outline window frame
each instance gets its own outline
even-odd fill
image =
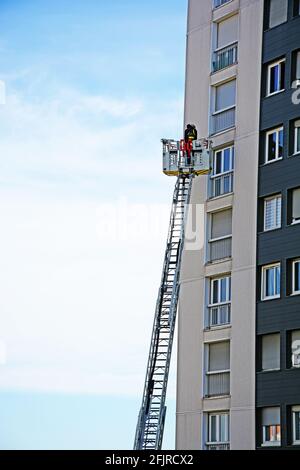
[[[295,125],[297,121],[299,121],[300,119],[296,119],[298,120],[294,121],[294,151],[293,155],[295,156],[300,154],[300,143],[299,146],[299,150],[298,147],[298,139],[300,140],[300,126],[297,126]],[[299,133],[299,137],[298,138],[298,133]]]
[[[296,438],[296,413],[299,413],[300,415],[300,406],[293,406],[292,409],[292,427],[293,441],[293,445],[300,445],[300,437],[298,441]],[[299,425],[300,427],[300,424]]]
[[[215,178],[223,176],[233,172],[234,170],[234,145],[230,145],[230,146],[223,147],[219,149],[215,149],[214,151],[213,158],[213,172],[211,176],[212,179]],[[230,150],[230,169],[228,170],[224,171],[224,154],[226,150]],[[216,173],[217,161],[217,154],[221,152],[221,164],[222,170],[220,173]]]
[[[260,342],[261,348],[261,352],[260,357],[261,355],[261,361],[260,359],[261,367],[260,365],[261,372],[266,373],[276,371],[280,371],[282,362],[281,359],[281,334],[279,333],[271,333],[273,334],[268,334],[262,335]],[[263,339],[268,336],[275,336],[275,335],[279,336],[279,367],[268,368],[263,368],[263,355],[264,357],[263,350]]]
[[[285,68],[285,72],[286,74],[286,58],[282,58],[268,65],[267,80],[267,92],[266,97],[270,97],[276,95],[285,91],[286,90],[285,85],[285,83],[284,84],[283,82],[283,88],[277,90],[272,92],[270,91],[271,81],[271,70],[276,67],[279,67],[279,72],[278,77],[279,75],[279,81],[278,85],[280,85],[281,77],[281,64],[284,63]],[[286,75],[285,74],[284,80],[284,81],[285,82]]]
[[[287,1],[287,6],[286,19],[280,23],[277,24],[273,26],[272,27],[270,23],[271,17],[271,1],[273,0],[269,0],[268,5],[268,12],[267,25],[266,30],[271,30],[286,23],[287,23],[289,16],[289,2],[290,0]]]
[[[221,444],[226,444],[230,443],[230,415],[229,411],[221,411],[219,412],[214,412],[208,413],[208,430],[207,435],[208,441],[207,439],[206,445]],[[228,440],[223,441],[219,438],[221,438],[222,428],[221,423],[221,419],[222,415],[226,417],[226,427],[225,432],[227,439]],[[216,417],[216,435],[219,440],[214,441],[213,439],[212,441],[212,427],[211,422],[213,417]]]
[[[298,0],[293,0],[293,18],[298,18],[296,17],[300,16],[300,1]]]
[[[279,161],[283,159],[283,156],[279,156],[279,135],[282,130],[283,136],[283,152],[284,150],[284,127],[283,125],[276,128],[274,128],[268,131],[266,131],[265,136],[266,141],[265,144],[265,159],[264,164],[270,164]],[[271,160],[268,160],[269,148],[269,136],[276,133],[276,149],[275,154],[276,152],[275,158]]]
[[[231,276],[229,273],[228,275],[224,275],[219,277],[211,278],[210,281],[210,297],[209,295],[210,302],[208,306],[209,307],[214,307],[224,305],[231,303]],[[226,298],[225,302],[220,300],[221,294],[221,282],[222,280],[226,280]],[[213,297],[214,293],[214,289],[213,287],[215,282],[219,283],[218,284],[218,302],[214,304]]]
[[[278,194],[270,196],[264,198],[264,213],[263,230],[264,232],[268,232],[273,230],[277,230],[281,228],[282,226],[282,195],[283,194],[279,193]],[[275,212],[276,210],[275,218],[276,220],[277,210],[277,200],[281,199],[280,200],[280,224],[277,226],[276,226],[269,228],[266,227],[266,203],[269,201],[273,200],[276,199],[276,205]]]
[[[232,224],[231,227],[231,234],[226,235],[219,237],[214,238],[212,237],[213,219],[214,214],[215,214],[219,212],[231,211],[231,225],[232,223],[232,207],[228,207],[219,211],[211,212],[209,215],[209,233],[208,242],[209,244],[212,243],[223,240],[228,239],[232,239]]]
[[[292,83],[293,85],[296,81],[296,86],[299,86],[300,76],[300,49],[296,49],[298,50],[293,51],[292,56],[292,68],[293,66],[292,73]],[[299,71],[299,75],[298,73]]]
[[[295,290],[295,264],[300,264],[300,258],[299,258],[292,260],[292,294],[290,295],[300,295],[300,288],[299,290]]]
[[[264,301],[272,300],[281,298],[281,264],[282,263],[278,262],[277,263],[273,263],[268,265],[265,265],[261,267],[261,300]],[[267,296],[266,293],[266,271],[273,268],[279,268],[279,274],[280,278],[279,285],[279,294],[276,294],[271,296]],[[275,278],[275,291],[277,286],[276,281],[276,275]]]
[[[213,0],[213,8],[214,10],[220,8],[230,2],[234,0],[219,0],[221,3],[218,5],[216,5],[216,4],[218,0]]]
[[[219,341],[214,341],[209,343],[205,343],[207,344],[207,358],[206,371],[206,375],[215,375],[223,373],[231,373],[231,355],[230,357],[231,349],[231,345],[230,340],[223,340]],[[211,346],[218,344],[220,343],[228,343],[229,345],[229,368],[227,369],[214,370],[210,370],[210,350]]]
[[[294,358],[293,345],[293,333],[296,332],[300,331],[300,330],[293,330],[291,333],[290,349],[291,359],[291,368],[294,369],[300,369],[300,364],[295,364]]]
[[[294,206],[293,203],[294,196],[293,195],[294,191],[299,190],[300,190],[300,187],[297,187],[290,190],[291,192],[291,197],[290,202],[291,206],[291,210],[290,225],[296,225],[300,224],[300,217],[298,218],[294,218],[293,215]]]
[[[239,34],[239,15],[240,14],[236,13],[235,14],[228,16],[230,17],[223,18],[213,23],[214,27],[215,27],[214,42],[214,52],[216,53],[223,50],[228,48],[236,44],[238,44]],[[220,46],[218,45],[220,36],[220,24],[232,19],[232,18],[236,18],[237,24],[237,38],[226,43]],[[233,0],[228,0],[231,1]]]
[[[281,446],[281,422],[280,424],[268,425],[262,425],[263,436],[262,437],[262,447],[268,447],[277,446]],[[270,441],[266,440],[266,432],[267,428],[276,428],[279,427],[280,429],[280,440],[272,441]]]
[[[214,90],[213,97],[213,109],[212,116],[215,116],[236,108],[237,94],[237,78],[235,77],[231,79],[219,84],[213,85]],[[216,110],[217,105],[217,97],[218,89],[223,86],[231,82],[235,82],[235,103],[232,105]]]

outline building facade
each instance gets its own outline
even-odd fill
[[[300,442],[300,173],[300,92],[297,87],[300,82],[300,0],[189,0],[187,38],[185,122],[196,124],[200,136],[212,139],[213,154],[211,174],[195,178],[192,200],[197,218],[198,243],[186,245],[182,263],[178,329],[178,348],[176,449],[250,449],[270,447],[296,448]]]

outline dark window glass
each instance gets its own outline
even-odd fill
[[[295,292],[299,292],[300,290],[300,261],[294,263],[294,290]]]
[[[280,80],[279,87],[280,85],[280,90],[283,90],[285,87],[285,62],[283,62],[281,63],[280,72]]]
[[[271,68],[270,73],[270,88],[269,93],[274,93],[276,90],[278,78],[278,66]]]
[[[284,144],[284,140],[283,131],[282,129],[279,133],[279,150],[278,157],[281,158],[283,157]]]
[[[268,139],[268,161],[270,161],[276,159],[276,143],[277,137],[276,139],[276,134],[275,132],[271,134],[269,134]]]
[[[296,412],[294,413],[295,431],[295,439],[296,441],[300,441],[300,412]]]
[[[215,174],[219,174],[222,173],[222,153],[221,151],[216,153],[216,163]]]

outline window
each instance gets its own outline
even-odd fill
[[[265,163],[267,163],[278,160],[283,158],[284,132],[283,127],[281,127],[267,132],[266,135],[266,156]]]
[[[217,8],[231,1],[232,0],[213,0],[214,9],[215,8]]]
[[[224,342],[219,342],[208,344],[206,347],[206,371],[205,392],[205,396],[209,397],[212,396],[218,396],[229,395],[230,391],[230,344],[229,340]]]
[[[280,195],[274,195],[276,196],[269,197],[264,199],[264,231],[272,230],[277,229],[281,227],[281,216],[282,196]]]
[[[217,73],[217,71],[225,68],[237,63],[238,39],[238,15],[234,15],[218,23],[213,23],[213,47],[214,51],[213,56],[213,64],[212,71]]]
[[[233,179],[234,157],[234,147],[232,146],[217,150],[214,152],[213,165],[213,170],[212,174],[210,178],[210,197],[212,198],[233,192]]]
[[[300,406],[296,406],[292,407],[292,414],[293,432],[293,444],[296,445],[300,445]]]
[[[217,26],[217,49],[223,48],[237,41],[238,37],[238,15],[234,15],[227,19],[218,23]]]
[[[230,313],[231,291],[231,277],[229,276],[219,278],[211,279],[210,282],[210,303],[208,307],[209,318],[208,319],[208,327],[211,328],[211,327],[225,325],[230,323]]]
[[[291,82],[292,88],[296,88],[299,86],[300,76],[300,50],[298,49],[299,50],[295,50],[292,52],[291,69]],[[297,81],[296,82],[296,83],[293,82]]]
[[[230,276],[214,279],[211,280],[211,305],[213,305],[230,302],[231,298],[231,280]]]
[[[300,0],[294,0],[293,11],[294,18],[295,17],[300,15]]]
[[[234,127],[235,123],[236,90],[236,81],[235,79],[215,87],[213,87],[213,91],[212,96],[214,101],[213,102],[212,111],[213,109],[212,122],[212,133],[214,134],[225,130]]]
[[[278,298],[280,297],[280,282],[281,272],[280,263],[272,265],[262,267],[262,300],[268,300]]]
[[[300,188],[296,188],[294,189],[289,191],[288,198],[288,202],[289,208],[288,206],[289,219],[289,223],[295,224],[300,223]]]
[[[209,261],[214,261],[226,258],[231,257],[231,249],[232,227],[232,209],[228,209],[226,210],[217,212],[211,214],[211,231],[209,243]]]
[[[262,343],[261,341],[262,349],[262,371],[279,370],[280,368],[280,334],[271,334],[262,336]]]
[[[300,294],[300,259],[296,259],[298,260],[294,260],[292,264],[292,294]]]
[[[221,174],[227,173],[233,170],[234,160],[234,147],[232,146],[233,147],[229,147],[215,151],[214,154],[214,163],[213,174],[216,176],[223,175]]]
[[[296,154],[300,153],[300,119],[294,122],[294,154]]]
[[[269,96],[275,94],[279,92],[284,91],[285,87],[285,59],[283,59],[279,61],[268,66],[268,78],[267,95]]]
[[[230,440],[229,433],[229,412],[223,412],[221,413],[210,413],[208,416],[208,431],[207,433],[208,437],[208,441],[206,445],[209,449],[216,450],[226,450],[230,447],[228,446]]]
[[[298,51],[296,57],[296,79],[300,79],[300,51]]]
[[[236,80],[232,80],[216,87],[215,113],[216,112],[220,112],[226,109],[234,107],[236,103]]]
[[[230,345],[229,341],[225,342],[218,342],[209,344],[209,353],[208,372],[212,372],[229,371],[230,369]]]
[[[227,237],[232,235],[232,209],[226,209],[228,210],[219,211],[212,214],[211,233],[211,240],[215,240]]]
[[[272,28],[281,24],[287,21],[288,5],[288,0],[270,0],[269,17],[269,28]]]
[[[291,337],[291,343],[292,361],[292,367],[297,368],[299,368],[300,366],[300,330],[296,330],[292,332]]]
[[[280,446],[281,442],[281,432],[280,407],[270,407],[262,409],[262,446]]]

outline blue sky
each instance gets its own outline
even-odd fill
[[[5,359],[0,366],[0,449],[63,448],[78,449],[131,448],[142,388],[168,221],[168,211],[174,181],[161,175],[160,137],[178,137],[182,131],[183,109],[186,0],[143,1],[133,0],[26,0],[1,0],[0,5],[0,78],[6,84],[6,104],[0,106],[0,257],[1,261],[0,280],[0,352],[5,349]],[[169,394],[169,410],[165,447],[174,448],[174,423],[175,369],[173,364]]]

